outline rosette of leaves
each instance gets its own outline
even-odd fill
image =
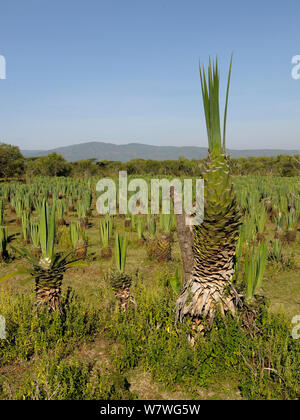
[[[25,275],[24,283],[34,278],[35,283],[36,303],[38,308],[42,307],[47,309],[51,312],[61,310],[61,290],[63,278],[66,271],[70,268],[81,264],[80,259],[68,259],[72,252],[64,255],[55,252],[54,246],[56,231],[55,206],[49,207],[48,203],[44,200],[41,210],[40,219],[40,237],[41,255],[38,259],[24,247],[20,248],[11,247],[29,262],[30,268],[22,267],[13,272],[8,274],[0,279],[2,282],[17,275]]]

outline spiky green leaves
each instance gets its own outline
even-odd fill
[[[251,300],[259,289],[261,285],[261,281],[263,277],[266,265],[267,255],[267,250],[266,245],[264,241],[259,243],[259,244],[256,250],[252,249],[250,255],[246,254],[245,260],[245,264],[246,288],[246,299]]]
[[[41,208],[40,219],[40,241],[42,253],[43,258],[52,261],[54,253],[54,246],[56,230],[55,212],[55,208],[54,204],[51,209],[48,203],[44,200]]]
[[[118,234],[116,235],[115,244],[115,262],[117,267],[119,271],[124,273],[125,271],[126,260],[127,248],[127,240],[126,236],[123,237],[122,235]]]
[[[199,61],[199,68],[203,102],[207,131],[209,147],[209,153],[214,156],[218,156],[222,153],[225,153],[226,147],[225,139],[228,102],[230,80],[231,76],[232,58],[231,55],[226,94],[226,99],[224,115],[223,130],[223,141],[222,139],[221,130],[219,96],[219,82],[220,78],[219,75],[218,60],[213,64],[209,58],[209,65],[207,75],[206,75],[204,67],[202,69]]]

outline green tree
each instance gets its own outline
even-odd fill
[[[3,143],[0,143],[0,178],[6,178],[23,175],[24,171],[24,158],[20,151],[18,147]]]
[[[88,177],[95,176],[99,171],[99,167],[95,164],[96,159],[92,158],[93,159],[81,160],[73,163],[72,166],[72,173],[82,177]]]
[[[30,159],[28,162],[26,171],[29,176],[69,176],[71,169],[71,165],[60,155],[56,153],[52,153],[46,156],[35,158]]]

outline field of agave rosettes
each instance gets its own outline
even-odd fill
[[[292,318],[300,314],[300,178],[239,177],[234,179],[234,187],[242,218],[237,245],[233,283],[251,309],[255,300],[263,302],[259,308],[255,307],[257,319],[255,326],[245,328],[245,322],[227,315],[226,323],[216,320],[216,327],[191,342],[185,338],[194,327],[190,322],[174,326],[174,311],[176,299],[183,286],[183,274],[175,215],[98,215],[96,209],[96,179],[37,178],[26,184],[14,182],[0,184],[0,254],[1,260],[0,311],[5,327],[0,344],[0,398],[50,399],[195,398],[299,398],[300,341],[292,337]]]

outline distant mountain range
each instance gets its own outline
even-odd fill
[[[55,152],[62,155],[66,160],[71,162],[81,160],[93,158],[97,160],[105,160],[126,162],[132,159],[172,160],[177,159],[182,156],[188,159],[199,159],[207,156],[207,148],[201,147],[186,146],[182,147],[168,146],[158,146],[135,143],[120,145],[102,142],[89,142],[46,150],[20,150],[25,157],[32,157],[45,156],[51,153]],[[291,155],[300,153],[296,150],[264,149],[234,150],[228,149],[227,152],[232,157],[269,157],[276,156],[280,154],[286,154]]]

